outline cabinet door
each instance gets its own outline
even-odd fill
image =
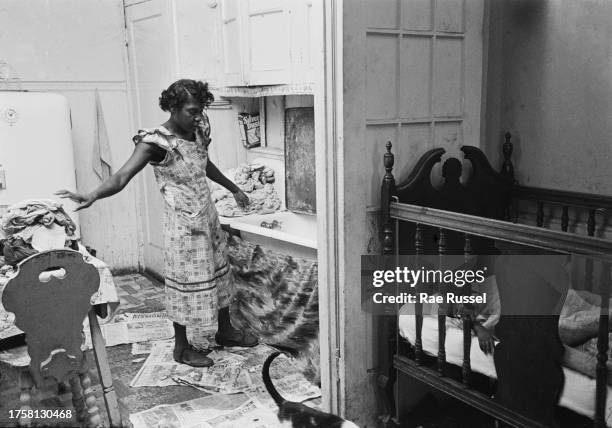
[[[245,81],[247,85],[290,84],[291,60],[290,56],[291,34],[289,27],[289,12],[292,1],[274,0],[242,0],[240,4],[243,21],[242,27],[244,44],[248,49],[244,57],[244,67]]]
[[[242,68],[242,55],[243,55],[241,39],[241,25],[239,0],[221,0],[220,4],[221,10],[222,69],[224,76],[222,80],[225,86],[241,86],[245,84]]]
[[[315,72],[314,74],[315,35],[313,27],[314,21],[313,0],[291,0],[292,6],[290,13],[291,49],[290,58],[291,58],[292,78],[292,83],[302,83],[306,84],[314,82]]]

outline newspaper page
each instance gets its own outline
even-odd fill
[[[215,393],[233,393],[243,391],[250,388],[250,379],[240,375],[245,372],[244,367],[245,358],[225,351],[213,351],[208,355],[214,362],[214,366],[207,368],[194,368],[188,372],[182,375],[176,375],[172,378],[178,383],[193,386],[208,392]]]
[[[132,345],[131,354],[133,355],[146,354],[150,354],[152,347],[154,342],[150,341],[146,342],[141,342],[133,343]]]
[[[283,354],[275,358],[270,368],[270,376],[275,387],[282,396],[289,401],[300,402],[320,397],[322,392],[318,387],[310,382],[303,374],[300,367],[296,366],[295,361]],[[251,388],[247,391],[247,395],[255,399],[265,408],[277,411],[277,406],[265,388],[262,377],[263,363],[269,354],[275,350],[264,345],[259,349],[254,349],[254,354],[257,357],[248,361],[253,363],[248,369],[248,373],[251,384]],[[248,350],[242,350],[237,352],[248,352]]]
[[[22,367],[30,365],[30,357],[26,346],[22,346],[20,347],[14,348],[2,351],[0,351],[0,362],[4,363],[10,366],[17,367]]]
[[[174,341],[153,342],[149,356],[131,383],[131,387],[154,386],[183,385],[192,386],[210,393],[233,393],[248,390],[251,386],[250,378],[245,375],[244,365],[245,357],[225,351],[213,351],[208,356],[216,363],[210,368],[199,368],[177,363],[173,357]]]
[[[130,415],[130,420],[134,428],[153,428],[157,427],[164,428],[207,428],[210,426],[204,421],[213,419],[239,408],[244,404],[249,403],[249,398],[243,394],[234,394],[230,395],[220,394],[215,394],[180,403],[169,405],[162,405],[140,412]]]
[[[20,329],[11,323],[15,320],[12,319],[3,323],[1,322],[4,320],[0,320],[0,340],[1,340],[17,336],[24,333]]]
[[[159,341],[153,343],[149,356],[130,384],[131,387],[155,386],[160,387],[174,385],[178,385],[171,376],[186,374],[192,367],[177,363],[173,358],[174,343],[170,339],[169,341]]]
[[[261,428],[283,427],[275,413],[258,405],[256,401],[252,399],[233,411],[206,421],[207,427],[216,428],[234,428],[238,427]]]
[[[272,377],[272,381],[276,389],[283,397],[289,401],[300,402],[320,397],[321,393],[319,388],[311,383],[301,374],[297,373],[293,373],[280,378],[276,378]],[[278,410],[277,405],[267,391],[261,379],[261,375],[258,376],[251,374],[250,377],[254,386],[246,392],[248,396],[256,400],[263,408],[274,411]]]
[[[113,346],[121,344],[161,340],[172,338],[174,334],[172,323],[168,318],[166,312],[145,313],[130,313],[118,314],[113,318],[111,322],[101,325],[101,330],[107,346]],[[88,320],[86,320],[84,331],[85,335],[85,344],[89,349],[91,346],[91,335],[89,327]]]

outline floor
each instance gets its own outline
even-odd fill
[[[148,409],[161,404],[171,404],[201,397],[208,394],[195,388],[182,386],[129,388],[129,384],[142,365],[141,355],[131,355],[131,344],[127,344],[106,348],[117,394],[119,399],[120,409],[124,426],[129,427],[129,414]],[[141,275],[133,274],[115,277],[115,282],[121,302],[117,312],[153,312],[163,310],[163,289],[160,284]],[[6,373],[0,385],[0,426],[5,427],[16,426],[16,421],[10,419],[10,410],[19,409],[19,390],[15,373]],[[70,392],[58,396],[52,387],[39,392],[34,399],[38,409],[72,409]],[[95,369],[90,371],[103,419],[105,414],[101,390]],[[75,420],[39,420],[39,426],[49,426],[53,423],[57,426],[74,426]],[[95,366],[93,355],[89,354],[91,365]]]

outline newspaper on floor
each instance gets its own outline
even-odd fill
[[[178,385],[172,378],[172,375],[182,368],[184,369],[190,367],[178,363],[174,361],[172,353],[174,346],[173,340],[168,341],[161,341],[153,342],[150,354],[130,384],[131,387],[156,386],[163,386]]]
[[[301,402],[322,396],[321,395],[321,390],[304,376],[300,368],[296,364],[294,360],[283,354],[275,358],[270,368],[270,376],[275,387],[283,397],[290,401]],[[263,363],[268,356],[277,350],[265,345],[259,345],[258,347],[249,349],[231,350],[245,357],[252,356],[247,361],[248,373],[251,383],[251,387],[246,392],[250,397],[255,398],[263,407],[277,411],[277,406],[267,391],[263,382],[262,373]]]
[[[0,340],[13,337],[18,335],[23,334],[23,331],[11,323],[15,320],[13,319],[4,323],[0,318]]]
[[[162,428],[210,428],[206,420],[213,419],[239,408],[251,400],[243,394],[234,394],[230,395],[220,394],[206,396],[180,403],[169,405],[162,405],[140,412],[130,415],[130,420],[134,428],[154,428],[158,427]]]
[[[262,407],[254,400],[239,394],[228,395],[222,394],[217,394],[198,399],[172,405],[163,405],[129,416],[134,428],[233,428],[237,427],[262,428],[283,427],[275,413]],[[200,401],[195,405],[191,404]]]
[[[150,341],[146,342],[141,342],[133,343],[132,345],[131,354],[133,355],[146,354],[150,354],[152,347],[154,342]]]
[[[173,358],[174,341],[154,342],[149,356],[130,384],[131,387],[182,385],[187,385],[212,393],[228,393],[245,392],[260,403],[264,408],[276,410],[276,406],[265,388],[262,378],[263,362],[273,349],[263,345],[250,349],[213,351],[208,356],[216,362],[210,368],[196,368],[177,363]],[[321,396],[321,390],[306,379],[292,359],[282,355],[275,359],[269,372],[277,390],[288,400],[300,402]]]
[[[130,384],[131,387],[182,385],[193,386],[208,392],[215,392],[232,393],[247,390],[250,386],[250,381],[241,375],[245,358],[225,351],[213,351],[208,356],[215,361],[214,366],[207,368],[197,368],[175,362],[173,357],[174,341],[154,341],[149,356]]]
[[[173,375],[172,377],[177,383],[192,386],[210,393],[232,393],[244,391],[251,387],[251,381],[244,367],[245,358],[241,356],[225,351],[213,351],[207,356],[214,361],[214,365],[208,368],[194,368],[186,373]]]
[[[4,363],[10,366],[17,367],[24,367],[30,365],[30,357],[26,346],[19,347],[2,351],[0,351],[0,362]]]
[[[207,427],[216,428],[233,428],[238,427],[261,428],[269,428],[286,426],[286,424],[282,424],[275,413],[267,409],[260,406],[255,400],[251,399],[240,407],[230,412],[205,421]]]
[[[300,373],[294,373],[278,378],[272,377],[272,382],[279,393],[288,401],[301,402],[315,398],[321,397],[321,389],[311,383]],[[246,394],[257,401],[263,408],[274,411],[278,410],[277,405],[267,391],[261,379],[261,375],[255,376],[251,374],[251,378],[253,386],[250,390],[246,391]]]
[[[119,314],[114,317],[111,322],[101,325],[101,330],[107,346],[113,346],[121,344],[140,342],[144,342],[154,340],[162,340],[172,338],[174,334],[172,323],[168,318],[166,312],[155,312],[153,313],[129,313]],[[89,349],[91,346],[91,335],[87,319],[85,329],[84,327],[85,339],[85,344]]]

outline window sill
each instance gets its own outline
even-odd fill
[[[260,147],[256,147],[254,148],[248,149],[248,153],[260,155],[260,156],[269,158],[278,159],[284,159],[284,150],[276,148]]]

